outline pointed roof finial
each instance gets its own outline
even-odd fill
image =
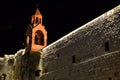
[[[41,14],[38,8],[39,4],[37,2],[36,6],[36,10],[35,14],[37,15],[41,15]]]

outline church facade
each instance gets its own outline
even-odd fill
[[[5,57],[4,58],[0,58],[0,71],[1,73],[5,73],[7,75],[6,80],[120,80],[120,45],[120,5],[107,12],[95,19],[82,26],[66,35],[58,40],[47,46],[47,32],[42,24],[42,16],[37,7],[35,14],[34,14],[31,19],[31,23],[28,28],[26,34],[26,45],[25,49],[22,49],[18,51],[15,55],[5,55]]]

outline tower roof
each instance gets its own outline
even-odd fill
[[[35,14],[36,15],[41,15],[41,14],[38,8],[37,7]]]

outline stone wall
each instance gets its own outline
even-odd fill
[[[41,70],[40,65],[41,67],[40,61],[40,57],[41,53],[38,51],[39,52],[35,52],[31,54],[25,49],[27,48],[19,50],[18,49],[17,53],[14,54],[16,55],[5,55],[5,57],[1,58],[0,59],[0,76],[3,74],[7,75],[6,76],[6,80],[39,80],[40,78],[40,74]]]
[[[3,73],[7,74],[7,76],[6,80],[120,80],[120,30],[120,6],[119,6],[104,14],[88,23],[77,29],[53,43],[49,45],[41,51],[35,52],[30,54],[29,46],[24,49],[19,50],[15,55],[7,55],[3,58],[0,58],[0,71],[1,75]]]
[[[4,62],[5,62],[3,57],[0,57],[0,76],[3,72],[4,66]]]
[[[81,62],[78,64],[75,63],[70,66],[67,66],[59,69],[59,70],[48,72],[43,75],[43,80],[119,80],[120,78],[120,52],[118,51],[114,51],[116,52],[107,53],[109,54],[99,56],[91,59],[89,59],[85,61]]]
[[[15,55],[5,55],[5,57],[1,58],[0,59],[0,76],[3,74],[7,75],[6,76],[6,80],[40,80],[40,76],[41,76],[40,74],[41,70],[40,66],[41,68],[40,60],[41,54],[38,50],[38,52],[35,52],[30,54],[26,48],[24,49],[18,50],[16,54],[15,52]]]
[[[14,80],[14,71],[13,67],[14,63],[14,55],[6,55],[2,58],[0,58],[0,80],[2,76],[3,77],[6,79],[4,80]]]
[[[15,59],[14,68],[14,72],[15,76],[14,74],[14,80],[22,80],[22,76],[21,78],[22,72],[22,57],[23,55],[22,54],[23,50],[19,50],[15,55]]]
[[[42,74],[43,72],[42,79],[43,80],[119,80],[120,70],[120,63],[119,65],[120,57],[120,32],[120,6],[117,6],[117,7],[104,14],[88,23],[77,29],[65,36],[43,49],[42,59],[43,67]]]
[[[22,55],[22,51],[20,51],[16,54],[15,61],[15,66],[14,64],[15,68],[15,80],[38,80],[40,76],[40,67],[39,69],[40,63],[40,52],[36,52],[31,54],[30,53],[26,51],[23,53],[25,55]]]

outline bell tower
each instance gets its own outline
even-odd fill
[[[27,30],[26,37],[26,42],[28,48],[29,46],[30,53],[38,51],[42,49],[47,46],[47,31],[46,31],[44,26],[42,24],[42,16],[38,8],[37,7],[35,14],[31,16],[31,24],[29,24],[29,26]]]

